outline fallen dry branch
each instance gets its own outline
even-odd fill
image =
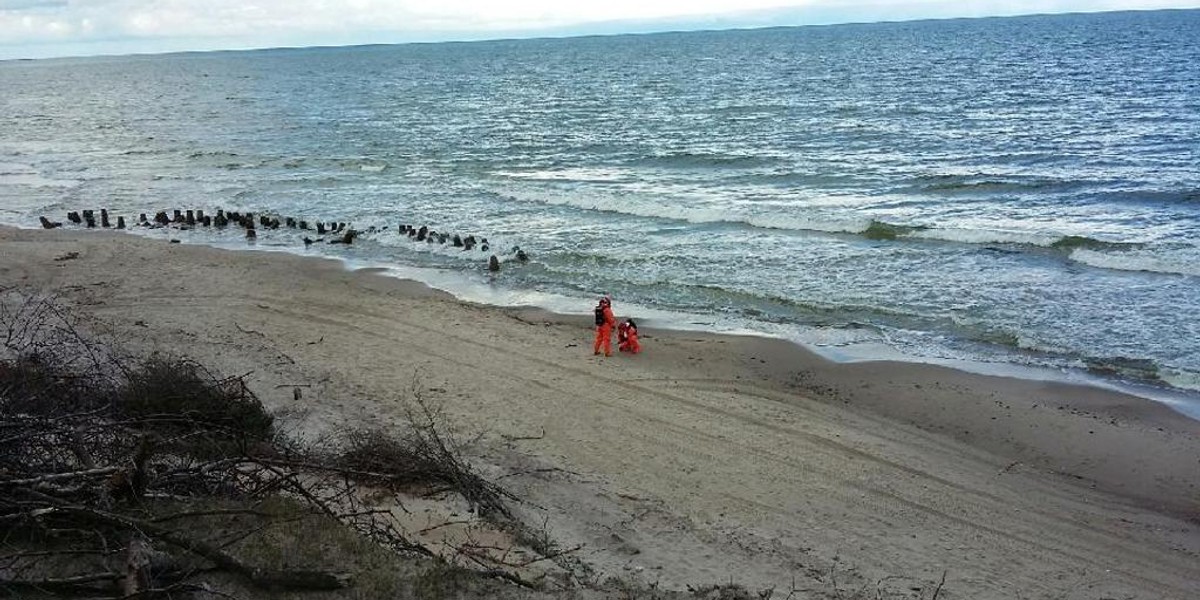
[[[947,571],[943,571],[941,578],[934,591],[932,595],[931,600],[937,600],[944,586],[946,579]]]
[[[122,574],[111,572],[56,578],[35,579],[29,580],[0,578],[0,590],[18,593],[44,593],[78,595],[104,594],[116,582],[123,578]]]
[[[273,528],[318,514],[342,523],[361,536],[395,552],[438,559],[442,555],[416,541],[390,510],[363,504],[367,490],[462,496],[476,514],[521,536],[523,526],[514,519],[507,503],[518,499],[477,472],[438,410],[412,391],[407,427],[393,432],[370,430],[347,432],[333,450],[298,446],[279,435],[272,419],[241,377],[220,377],[188,358],[156,355],[134,361],[86,337],[82,323],[46,297],[15,302],[9,293],[0,289],[0,477],[0,593],[83,593],[94,597],[138,598],[197,589],[197,579],[215,570],[236,575],[255,587],[274,589],[336,589],[349,584],[346,574],[322,568],[267,567],[240,552]],[[527,587],[536,585],[522,576],[524,567],[575,553],[546,544],[538,555],[509,560],[506,552],[474,561],[482,574]],[[262,507],[273,498],[286,498],[303,512],[281,513]],[[405,510],[396,498],[391,507]]]
[[[343,469],[345,473],[362,477],[378,485],[414,488],[422,485],[429,494],[454,492],[462,496],[482,515],[510,519],[512,515],[504,501],[517,499],[504,489],[480,476],[464,458],[456,443],[441,430],[438,413],[416,395],[414,402],[417,407],[409,412],[410,429],[404,437],[395,437],[379,430],[367,430],[352,432],[347,435],[347,448],[328,461]]]
[[[200,556],[212,562],[216,567],[241,575],[260,587],[270,589],[330,590],[345,587],[349,583],[348,575],[316,571],[271,571],[250,566],[220,548],[205,542],[159,526],[151,522],[88,508],[67,506],[62,508],[67,513],[80,517],[82,521],[112,526],[139,533],[151,539],[163,541],[173,546]]]
[[[104,467],[102,468],[93,468],[89,470],[65,473],[59,473],[49,474],[31,478],[10,480],[0,480],[0,488],[18,486],[37,486],[41,484],[60,481],[90,478],[100,476],[107,476],[121,471],[121,467]]]

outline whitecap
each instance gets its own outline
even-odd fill
[[[1094,267],[1126,271],[1137,271],[1194,276],[1200,276],[1200,249],[1190,247],[1175,250],[1153,249],[1114,251],[1101,251],[1082,248],[1075,249],[1070,255],[1071,260]]]

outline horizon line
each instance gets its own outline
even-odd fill
[[[386,42],[340,43],[301,45],[274,45],[242,47],[86,54],[65,54],[60,56],[0,58],[0,63],[87,59],[92,58],[131,58],[199,54],[364,48],[374,47],[417,46],[551,40],[561,40],[699,33],[711,33],[784,29],[797,29],[913,23],[971,21],[1114,14],[1200,11],[1200,7],[1190,8],[1173,8],[1168,8],[1049,12],[1040,12],[1009,15],[961,16],[953,17],[917,17],[909,19],[886,19],[874,21],[842,21],[825,23],[752,25],[706,28],[669,28],[640,31],[564,33],[555,34],[552,30],[532,32],[528,35],[499,35],[495,37],[465,38],[451,38],[435,40],[413,40]],[[583,27],[603,27],[607,25],[638,22],[613,21],[602,21],[578,26]],[[93,42],[150,40],[155,38],[102,38]],[[576,26],[565,26],[557,29],[564,29]]]

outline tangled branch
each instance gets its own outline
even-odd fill
[[[461,495],[479,515],[507,523],[513,517],[505,502],[516,498],[482,476],[463,458],[461,444],[445,430],[440,413],[414,392],[407,429],[394,436],[381,430],[350,431],[335,452],[295,446],[278,434],[273,419],[242,377],[220,377],[189,358],[159,355],[132,362],[86,334],[88,327],[49,296],[24,296],[0,289],[0,557],[0,591],[125,598],[196,589],[195,578],[216,570],[232,574],[253,586],[266,589],[333,589],[350,584],[346,574],[321,570],[272,569],[256,565],[236,551],[243,540],[299,517],[258,509],[267,498],[285,498],[311,513],[340,521],[364,537],[396,552],[434,557],[442,556],[412,539],[390,510],[371,508],[362,501],[366,489]],[[478,561],[482,573],[532,587],[513,570],[544,559]],[[203,537],[205,518],[229,524],[219,537]]]

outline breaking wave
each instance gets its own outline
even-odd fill
[[[637,159],[633,163],[639,165],[662,168],[683,169],[700,169],[723,168],[731,169],[765,167],[777,164],[778,160],[768,156],[681,152],[656,154]]]
[[[967,244],[984,245],[1003,245],[1049,247],[1061,237],[1056,235],[1027,231],[989,229],[946,228],[925,228],[911,233],[910,237]]]
[[[1124,252],[1107,252],[1085,248],[1080,248],[1070,252],[1070,260],[1098,268],[1118,270],[1182,275],[1200,277],[1200,249],[1195,248],[1161,252],[1153,252],[1141,248]]]
[[[1200,249],[1191,246],[1174,250],[1141,242],[1116,241],[1087,236],[999,229],[942,228],[933,225],[889,222],[865,217],[841,217],[818,214],[799,216],[778,213],[738,214],[726,208],[697,208],[607,197],[588,199],[572,195],[541,195],[522,192],[506,199],[623,215],[678,221],[701,225],[722,224],[760,229],[860,236],[868,240],[896,243],[908,241],[935,241],[977,246],[1008,252],[1054,252],[1068,260],[1098,268],[1200,276]]]
[[[1010,192],[1023,192],[1038,191],[1063,185],[1066,183],[1051,179],[1012,179],[982,175],[972,177],[953,175],[923,178],[929,182],[922,183],[917,186],[921,191],[938,194],[994,194]]]
[[[355,157],[321,157],[262,155],[250,155],[226,151],[195,151],[183,155],[189,160],[211,167],[227,170],[234,170],[264,168],[273,168],[291,170],[309,168],[314,169],[331,168],[335,170],[368,173],[382,173],[392,166],[386,161],[378,159]]]
[[[1066,235],[1051,243],[1050,247],[1058,250],[1070,252],[1077,249],[1096,250],[1129,250],[1143,248],[1144,244],[1139,243],[1106,241],[1085,236],[1070,235]]]
[[[778,214],[736,214],[725,208],[698,208],[638,201],[616,200],[609,198],[594,198],[590,199],[567,195],[536,195],[521,192],[504,196],[510,200],[575,208],[583,210],[622,215],[679,221],[696,224],[724,224],[748,226],[762,229],[857,234],[865,232],[872,222],[868,218],[804,217]]]

